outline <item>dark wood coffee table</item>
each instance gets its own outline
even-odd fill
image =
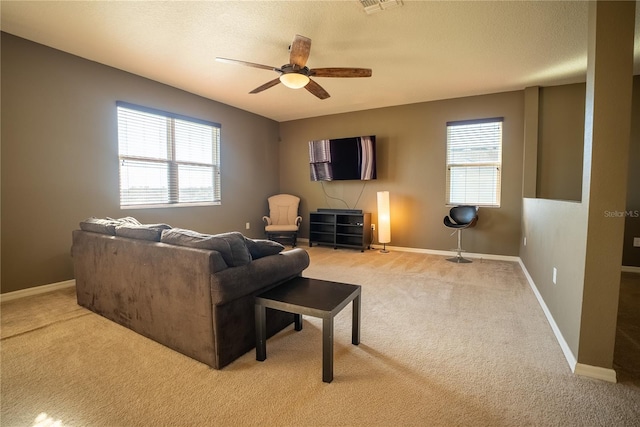
[[[328,383],[333,380],[333,323],[335,315],[352,301],[352,344],[358,345],[360,341],[360,328],[361,286],[300,277],[297,277],[285,283],[257,296],[255,302],[256,342],[256,360],[263,362],[266,358],[266,307],[295,314],[295,330],[302,331],[302,315],[307,315],[323,319],[323,381]]]

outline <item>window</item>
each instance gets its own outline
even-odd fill
[[[213,123],[125,103],[119,101],[117,105],[120,175],[120,208],[134,207],[171,206],[202,204],[220,204],[220,163],[219,159],[220,141],[220,124]]]
[[[502,118],[491,118],[478,120],[451,122],[447,122],[447,187],[446,200],[448,205],[459,205],[500,206],[501,178]]]

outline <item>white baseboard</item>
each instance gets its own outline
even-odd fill
[[[453,251],[436,250],[428,249],[391,246],[387,245],[385,249],[392,251],[419,253],[443,256],[452,257],[457,255],[457,253]],[[463,252],[463,257],[467,258],[480,259],[495,260],[504,261],[517,262],[521,259],[516,256],[499,255],[491,254],[484,254]],[[378,244],[370,246],[374,249],[382,249],[381,245]]]
[[[617,382],[617,376],[615,370],[611,369],[578,363],[576,358],[563,336],[552,315],[524,264],[520,259],[520,265],[548,321],[571,369],[574,374],[582,376],[615,383]]]
[[[563,336],[559,328],[545,302],[538,290],[533,280],[521,259],[520,258],[519,263],[533,292],[537,299],[547,319],[560,346],[572,372],[576,371],[577,360]]]
[[[478,259],[483,259],[504,261],[519,262],[523,270],[532,284],[534,284],[527,272],[519,256],[515,256],[475,253],[463,252],[463,257]],[[386,250],[392,251],[419,253],[452,257],[457,255],[456,251],[437,250],[418,248],[392,246],[386,245]],[[640,267],[630,266],[622,266],[622,271],[625,272],[640,273]],[[379,244],[371,244],[371,249],[381,249],[384,247]],[[308,244],[309,240],[308,238],[298,238],[296,241]]]
[[[0,294],[0,302],[4,302],[26,297],[50,292],[66,288],[75,286],[75,279],[65,281],[46,285],[38,286],[7,293]]]
[[[617,378],[615,370],[578,363],[576,357],[571,350],[550,311],[520,257],[486,254],[465,253],[464,256],[470,258],[475,258],[518,262],[534,294],[546,317],[559,344],[567,362],[572,372],[577,375],[617,383]],[[401,247],[389,246],[385,246],[389,251],[409,252],[449,256],[453,256],[456,252],[446,251]],[[381,245],[371,245],[375,249],[382,249]]]
[[[615,370],[612,369],[577,363],[573,372],[577,375],[583,376],[596,379],[603,380],[608,382],[617,383],[617,376]]]
[[[458,255],[453,251],[437,250],[418,248],[392,246],[386,245],[386,249],[390,251],[406,252],[419,253],[451,257]],[[521,259],[517,256],[513,256],[489,254],[483,254],[463,252],[463,256],[467,258],[480,259],[495,260],[517,262]],[[384,248],[379,244],[371,244],[371,248],[376,250]],[[308,238],[297,238],[298,242],[303,242],[308,244],[309,240]]]

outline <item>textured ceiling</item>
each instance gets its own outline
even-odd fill
[[[522,89],[534,85],[544,86],[584,81],[586,69],[588,3],[581,1],[450,2],[446,1],[404,1],[403,6],[368,15],[357,0],[343,1],[210,1],[194,2],[172,1],[45,1],[2,1],[0,6],[2,31],[151,79],[279,121],[411,103]],[[303,89],[293,90],[279,85],[258,94],[247,92],[278,76],[272,71],[216,62],[216,55],[278,67],[288,62],[288,47],[296,33],[313,39],[308,67],[361,67],[373,69],[373,77],[356,79],[316,78],[332,97],[321,101]],[[640,7],[636,7],[635,74],[640,74]]]

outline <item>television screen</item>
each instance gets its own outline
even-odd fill
[[[310,177],[312,181],[357,180],[369,180],[376,179],[376,153],[375,146],[376,139],[375,135],[355,137],[309,141]]]

